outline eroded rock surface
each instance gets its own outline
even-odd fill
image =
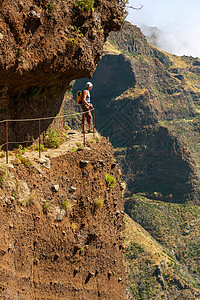
[[[0,105],[0,119],[12,119],[31,118],[49,116],[55,116],[62,108],[62,103],[64,94],[71,80],[83,77],[90,77],[93,73],[100,58],[102,53],[102,48],[108,34],[111,30],[119,30],[121,26],[124,7],[123,2],[114,0],[94,1],[93,7],[86,9],[81,8],[79,1],[63,1],[29,0],[25,2],[15,0],[6,1],[2,0],[0,4]],[[31,123],[24,123],[23,126],[12,123],[9,133],[11,140],[22,140],[28,136],[32,136],[37,137],[37,125],[33,122]],[[42,122],[42,131],[46,129],[50,124],[52,120]]]
[[[69,300],[80,299],[106,299],[121,300],[126,298],[126,275],[124,257],[124,233],[125,227],[124,222],[123,195],[121,189],[121,175],[117,167],[112,168],[114,158],[111,146],[103,137],[100,142],[91,146],[91,151],[85,150],[74,152],[68,151],[63,155],[51,158],[51,169],[43,168],[42,173],[33,165],[27,166],[17,161],[13,162],[14,168],[0,167],[0,198],[1,225],[0,243],[0,299],[65,299]],[[106,181],[106,173],[116,179],[116,185],[111,188]],[[90,162],[81,169],[80,162],[85,160]],[[56,192],[52,187],[59,184],[59,188]],[[103,160],[104,164],[99,167],[98,162]],[[26,193],[21,189],[26,186]],[[69,189],[74,187],[74,193]]]

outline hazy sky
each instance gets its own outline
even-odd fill
[[[129,14],[127,20],[134,24],[138,25],[139,27],[143,24],[150,26],[157,27],[164,32],[160,39],[160,47],[165,50],[172,53],[179,55],[191,55],[195,57],[197,56],[200,57],[200,0],[192,0],[188,1],[184,0],[170,0],[166,1],[158,0],[129,0],[129,5],[136,7],[144,6],[141,10],[137,11],[135,10],[129,9]]]

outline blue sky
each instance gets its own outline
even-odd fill
[[[144,7],[138,11],[129,9],[129,14],[127,20],[134,24],[138,25],[140,27],[144,24],[149,26],[158,27],[163,33],[160,42],[160,47],[165,50],[172,53],[179,55],[191,55],[195,57],[197,56],[200,57],[200,0],[192,0],[188,1],[184,0],[167,0],[169,1],[156,0],[152,1],[148,0],[130,0],[128,4],[136,7],[140,7],[141,3]]]

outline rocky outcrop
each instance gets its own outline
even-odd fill
[[[67,152],[54,158],[50,158],[50,169],[38,162],[23,160],[23,164],[15,160],[12,166],[0,167],[0,205],[1,219],[0,224],[1,228],[0,241],[0,272],[1,276],[0,299],[65,299],[69,300],[80,299],[107,299],[120,300],[126,298],[126,276],[124,258],[124,214],[120,172],[114,160],[112,147],[103,137],[100,142],[95,144],[88,149],[76,152]],[[106,174],[115,179],[115,185],[111,186],[106,178]]]
[[[0,112],[0,119],[14,119],[31,118],[49,116],[55,116],[62,108],[62,103],[64,94],[71,80],[83,77],[88,77],[92,75],[101,56],[103,45],[109,32],[120,28],[124,11],[124,5],[123,1],[119,3],[115,0],[109,1],[105,0],[101,1],[97,0],[88,2],[74,1],[62,1],[30,0],[25,2],[15,1],[6,1],[2,0],[0,6],[0,99],[1,103]],[[18,140],[23,140],[27,134],[34,137],[38,136],[35,126],[29,123],[23,128],[12,123],[9,135],[13,141]],[[44,122],[42,126],[42,130],[48,127],[51,122]]]

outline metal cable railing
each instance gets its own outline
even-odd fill
[[[33,118],[29,119],[9,119],[0,121],[0,123],[7,122],[17,122],[32,121],[46,120],[60,118],[73,116],[80,115],[87,113],[88,112],[82,112],[80,113],[76,113],[68,115],[57,116],[51,117],[44,117],[32,119]],[[89,110],[91,111],[96,110],[93,108],[91,109]]]
[[[6,164],[8,164],[8,156],[9,154],[8,149],[8,145],[11,144],[17,144],[32,143],[38,139],[33,140],[19,141],[9,141],[9,137],[8,133],[9,123],[12,122],[23,122],[34,121],[38,121],[38,132],[39,144],[38,148],[39,152],[39,158],[41,158],[41,121],[45,120],[56,119],[67,117],[70,117],[78,115],[82,115],[87,113],[87,111],[85,112],[83,112],[71,114],[65,114],[61,116],[48,117],[25,119],[9,119],[0,121],[0,123],[5,123],[6,127],[5,131],[6,138],[6,142],[0,145],[0,148],[6,146]],[[92,111],[93,111],[93,136],[95,132],[95,109],[93,108],[89,110]],[[83,143],[85,147],[86,141],[85,136],[85,132],[83,132]]]

